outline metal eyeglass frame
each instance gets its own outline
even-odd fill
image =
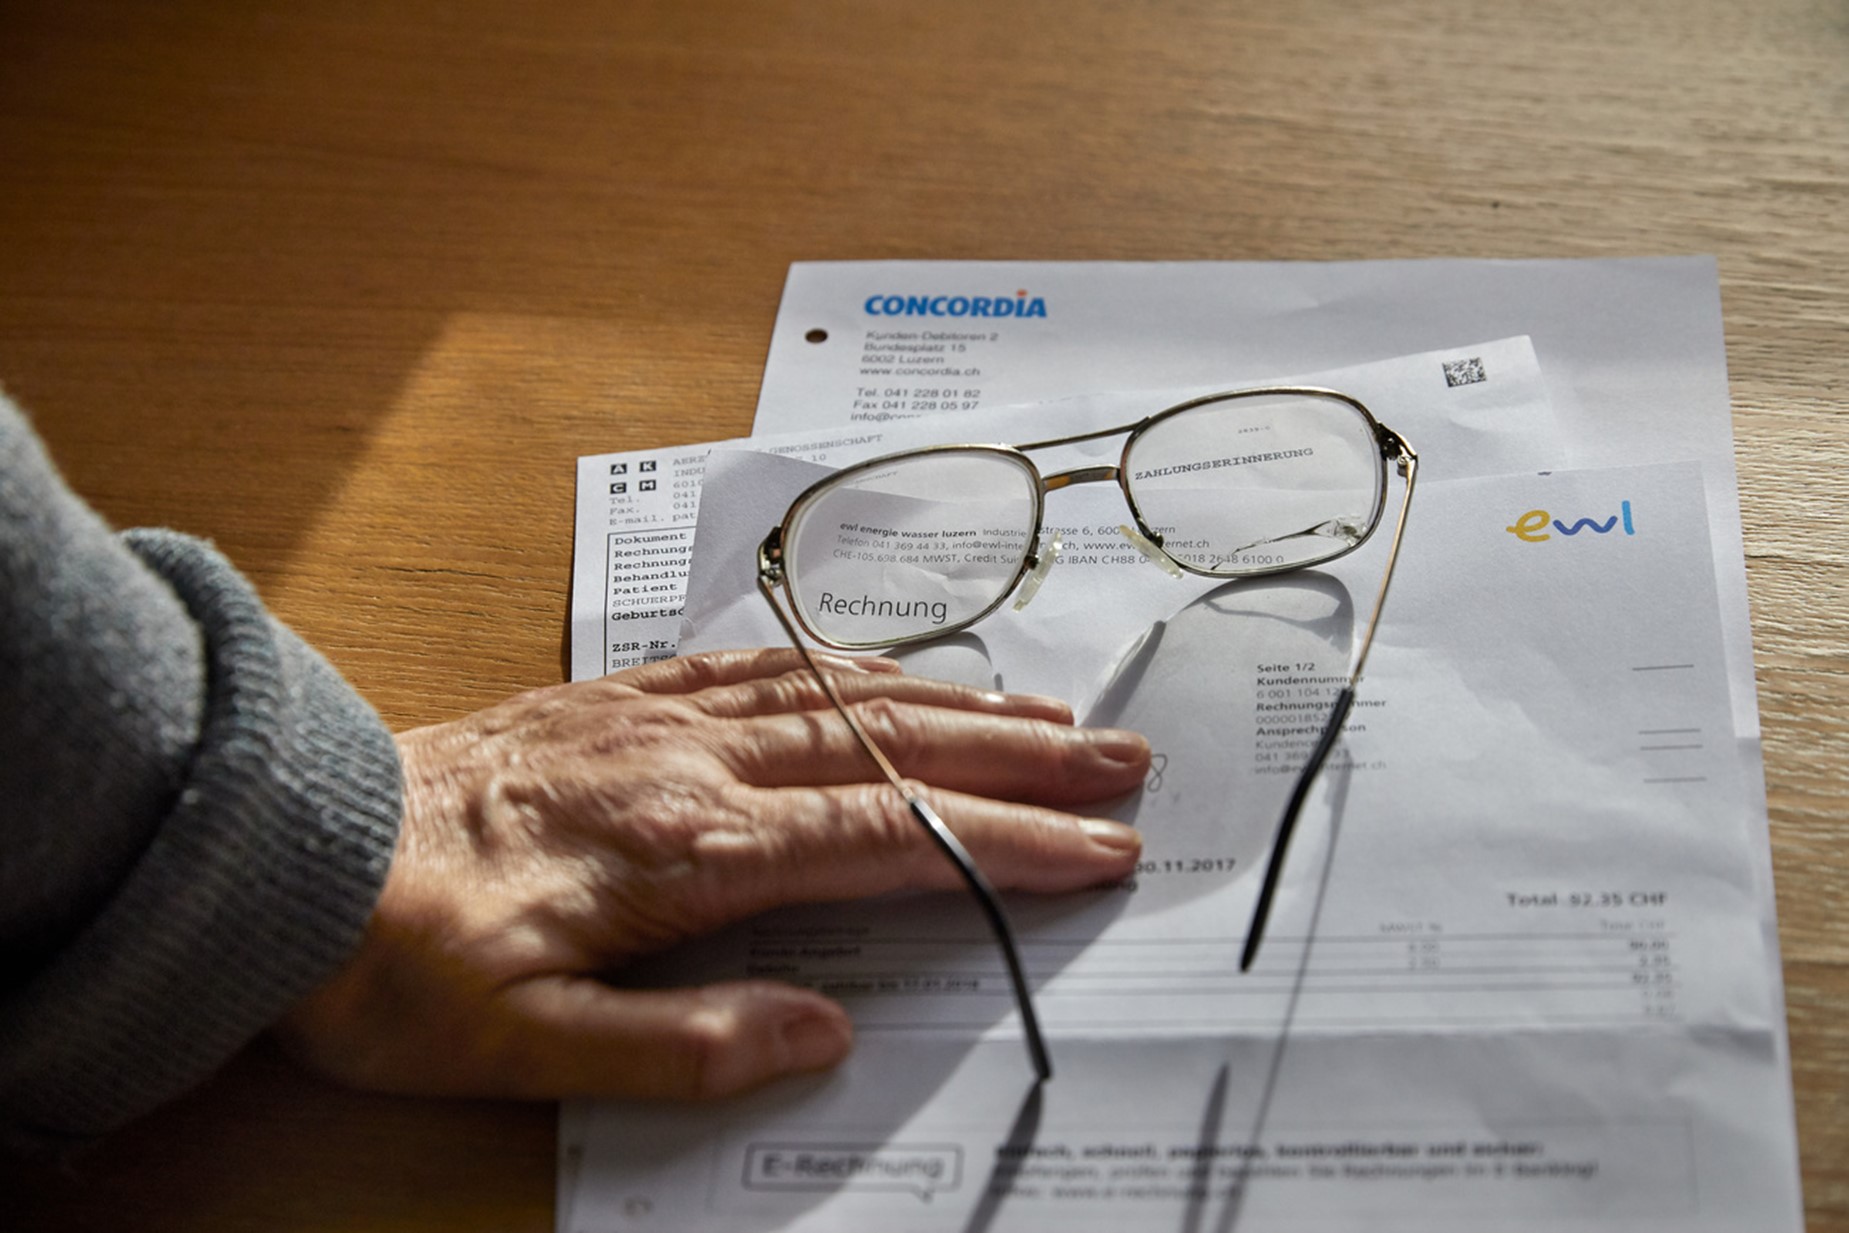
[[[1378,625],[1401,545],[1417,474],[1418,456],[1402,437],[1376,419],[1362,402],[1336,391],[1312,387],[1265,387],[1196,397],[1130,424],[1016,445],[953,444],[898,451],[845,467],[803,490],[759,546],[757,586],[783,629],[858,742],[933,841],[957,869],[985,917],[1004,957],[1033,1069],[1041,1082],[1051,1078],[1052,1066],[1013,931],[998,895],[963,845],[927,802],[911,789],[851,711],[800,635],[805,634],[822,645],[847,650],[889,649],[931,640],[969,627],[993,613],[1041,563],[1039,547],[1046,493],[1076,484],[1116,481],[1136,524],[1135,546],[1160,564],[1200,576],[1231,579],[1286,573],[1327,563],[1362,547],[1378,528],[1385,506],[1389,463],[1406,481],[1379,590],[1347,675],[1313,751],[1299,773],[1277,829],[1241,955],[1241,972],[1249,970],[1259,948],[1298,815],[1345,722]],[[1009,457],[1035,478],[1033,525],[1014,576],[985,609],[961,621],[914,635],[868,643],[842,643],[811,629],[794,599],[786,597],[789,613],[776,600],[776,588],[791,589],[783,551],[796,517],[817,494],[856,474],[910,458],[961,452],[980,452]],[[1162,536],[1146,523],[1129,484],[1129,456],[1139,437],[1174,415],[1215,403],[1282,394],[1331,399],[1347,405],[1363,418],[1379,448],[1381,475],[1375,502],[1364,531],[1344,548],[1305,562],[1214,570],[1192,567],[1162,549]],[[1117,435],[1127,434],[1117,465],[1086,466],[1043,476],[1028,453]]]

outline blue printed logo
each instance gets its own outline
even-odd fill
[[[1631,504],[1627,499],[1620,503],[1620,511],[1601,520],[1582,516],[1569,525],[1552,517],[1548,511],[1541,509],[1529,510],[1504,529],[1524,542],[1533,543],[1543,542],[1552,538],[1552,531],[1567,537],[1574,537],[1588,531],[1600,535],[1610,534],[1621,526],[1624,535],[1632,536],[1636,534]]]
[[[863,307],[868,316],[911,316],[993,318],[1046,318],[1048,314],[1045,298],[1030,295],[1026,290],[1018,290],[1014,296],[918,295],[871,295],[865,301]]]

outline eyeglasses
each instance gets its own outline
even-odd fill
[[[1376,600],[1319,740],[1300,771],[1278,826],[1242,952],[1241,971],[1248,971],[1258,951],[1297,816],[1347,717],[1392,578],[1416,480],[1417,454],[1354,398],[1323,389],[1287,387],[1221,393],[1193,399],[1130,424],[1020,445],[943,445],[890,454],[845,468],[804,490],[758,548],[758,588],[859,743],[945,856],[955,865],[986,918],[1003,955],[1035,1073],[1048,1080],[1052,1068],[1013,931],[998,896],[967,851],[928,803],[911,790],[853,714],[799,635],[841,650],[886,650],[930,640],[967,628],[994,612],[1012,593],[1023,609],[1061,551],[1059,534],[1041,542],[1045,495],[1078,483],[1116,482],[1134,523],[1118,528],[1141,553],[1170,572],[1229,579],[1271,575],[1329,562],[1356,550],[1374,534],[1385,508],[1390,463],[1406,482]],[[1042,474],[1029,453],[1125,434],[1119,462]],[[790,612],[776,601],[781,586]]]

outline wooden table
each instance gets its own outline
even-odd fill
[[[74,485],[120,524],[166,523],[216,539],[284,617],[325,649],[396,726],[444,719],[562,674],[574,455],[743,434],[788,262],[826,258],[1247,259],[1718,253],[1724,296],[1807,1205],[1813,1230],[1849,1230],[1849,843],[1841,835],[1849,754],[1849,570],[1844,562],[1849,453],[1837,421],[1849,389],[1849,19],[1833,0],[1191,2],[724,0],[527,4],[11,1],[0,5],[0,378],[34,414]],[[211,1084],[56,1173],[0,1165],[4,1208],[35,1230],[550,1230],[554,1109],[387,1099],[331,1089],[258,1045]]]

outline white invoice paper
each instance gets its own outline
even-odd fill
[[[1795,1228],[1798,1219],[1776,1043],[1736,759],[1698,468],[1685,465],[1439,481],[1420,488],[1415,525],[1357,714],[1303,821],[1266,947],[1252,973],[1237,972],[1239,944],[1303,715],[1326,704],[1370,583],[1362,567],[1210,589],[1187,598],[1122,660],[1093,717],[1140,727],[1161,755],[1140,799],[1125,807],[1147,836],[1144,863],[1130,883],[1084,896],[1011,903],[1054,1052],[1056,1079],[1033,1089],[999,960],[970,906],[952,896],[776,913],[676,962],[679,979],[755,973],[813,984],[854,1009],[862,1042],[844,1070],[713,1109],[583,1105],[567,1123],[576,1181],[562,1190],[561,1228],[698,1230],[1059,1228],[1532,1229],[1564,1218],[1587,1230]],[[1638,597],[1676,596],[1649,622],[1634,619]]]
[[[1451,911],[1481,869],[1441,851],[1387,881],[1413,915],[1338,935],[1329,916],[1370,789],[1413,755],[1365,750],[1394,714],[1424,728],[1449,695],[1399,681],[1385,660],[1428,661],[1446,678],[1456,605],[1421,631],[1401,579],[1328,798],[1316,845],[1300,840],[1263,969],[1284,945],[1284,989],[1247,985],[1243,1004],[1206,978],[1236,955],[1241,918],[1198,937],[1169,933],[1099,969],[1114,943],[1216,911],[1240,918],[1241,877],[1269,832],[1268,806],[1333,659],[1371,585],[1362,555],[1318,584],[1224,592],[1135,589],[1149,637],[1091,631],[1108,672],[1054,688],[1152,736],[1161,755],[1146,797],[1126,809],[1153,838],[1138,884],[1096,904],[1018,905],[1045,965],[1080,1034],[1056,1040],[1059,1080],[1033,1098],[981,931],[956,901],[909,903],[889,921],[773,919],[710,951],[713,974],[748,968],[818,984],[853,1002],[864,1028],[857,1056],[836,1078],[705,1113],[572,1105],[562,1125],[560,1228],[750,1228],[1252,1227],[1256,1228],[1531,1227],[1594,1212],[1589,1228],[1797,1228],[1798,1198],[1775,953],[1742,939],[1734,893],[1748,868],[1747,917],[1774,939],[1718,317],[1710,262],[1390,263],[1318,266],[1000,266],[911,262],[793,268],[759,415],[781,405],[815,430],[780,443],[787,456],[839,462],[946,437],[890,415],[942,415],[942,384],[895,386],[914,406],[856,408],[858,369],[884,367],[870,335],[906,325],[815,316],[893,279],[1035,278],[1053,316],[1011,312],[958,403],[1059,397],[1088,389],[1261,382],[1278,369],[1376,356],[1396,341],[1435,347],[1504,323],[1535,331],[1560,416],[1493,465],[1451,475],[1676,456],[1702,467],[1664,480],[1707,533],[1684,541],[1710,554],[1709,586],[1646,592],[1656,576],[1606,578],[1596,596],[1555,588],[1535,595],[1534,620],[1545,626],[1566,599],[1628,637],[1691,605],[1718,614],[1720,720],[1636,733],[1634,757],[1702,759],[1703,843],[1684,865],[1679,833],[1633,832],[1628,867],[1576,828],[1483,827],[1477,841],[1555,888],[1503,889],[1514,921],[1662,902],[1655,928],[1600,916],[1600,945],[1626,953],[1591,976],[1559,956],[1529,955],[1545,996],[1509,994],[1493,929],[1463,963],[1474,916]],[[706,448],[590,458],[581,463],[573,646],[575,677],[668,653],[674,642]],[[1486,619],[1479,627],[1521,671],[1454,682],[1484,691],[1442,731],[1465,742],[1436,776],[1495,821],[1498,777],[1508,772],[1567,816],[1607,817],[1565,789],[1600,751],[1561,734],[1549,691],[1520,692],[1612,640],[1592,619],[1575,643]],[[1316,1000],[1387,977],[1318,967],[1338,947],[1388,946],[1450,994],[1472,993],[1485,1020],[1422,989],[1401,992],[1430,1022],[1384,1015],[1390,997],[1304,1028]],[[1497,513],[1509,544],[1600,543],[1642,538],[1634,492],[1607,512],[1573,511],[1559,485],[1545,504]],[[778,637],[759,610],[723,599],[780,507],[712,540],[726,581],[691,602],[698,629],[760,643]],[[939,666],[1029,688],[1050,658],[1000,630]],[[1081,552],[1069,555],[1024,617],[1084,638]],[[1226,662],[1228,692],[1183,668],[1232,625],[1257,641]],[[1640,1022],[1574,1006],[1575,986],[1625,975]],[[787,458],[719,466],[785,502],[804,470]],[[1107,554],[1111,514],[1078,489],[1057,516]],[[1213,716],[1237,756],[1183,757],[1195,715]],[[1113,1030],[1103,1019],[1132,1005],[1126,972],[1151,1004],[1183,1008]],[[1245,803],[1224,833],[1190,834],[1201,800]],[[1025,439],[1003,412],[984,412],[956,438]],[[1680,662],[1627,666],[1665,688],[1707,678]],[[1579,872],[1655,868],[1663,877],[1567,889]],[[1510,731],[1557,753],[1555,766],[1499,756]],[[1436,464],[1435,429],[1378,406]],[[1415,508],[1415,533],[1450,485],[1435,466]],[[1473,348],[1426,356],[1469,386]],[[1610,817],[1665,808],[1627,783]],[[1717,899],[1653,885],[1686,876],[1730,889]],[[1747,855],[1716,849],[1716,818],[1731,818]],[[1719,995],[1747,970],[1760,989]],[[1542,510],[1576,533],[1534,529]],[[1494,351],[1482,371],[1519,371]]]

